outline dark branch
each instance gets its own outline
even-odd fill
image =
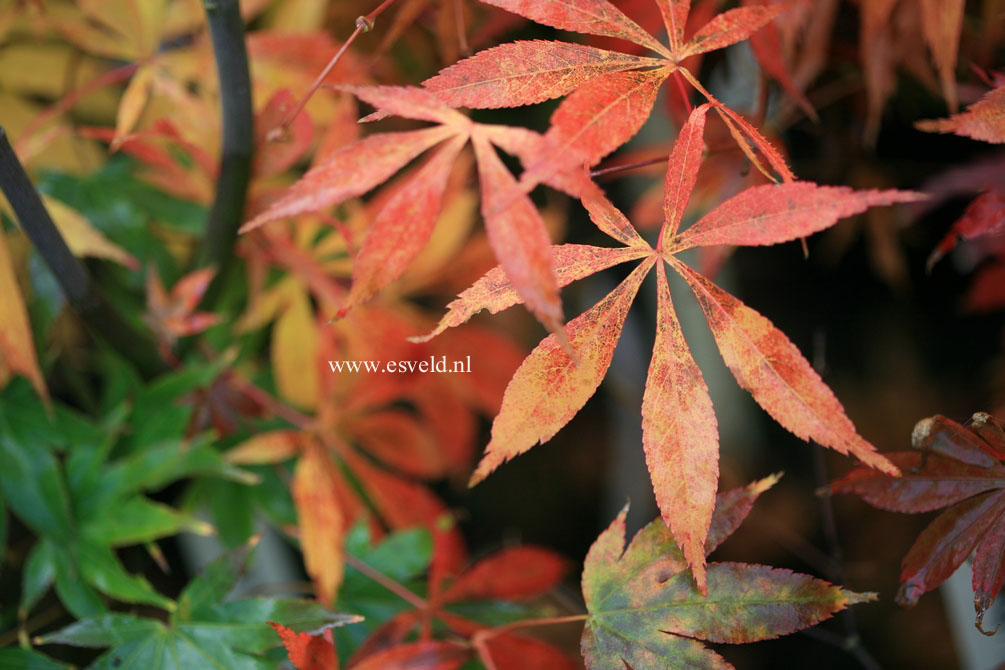
[[[133,362],[144,376],[152,376],[164,370],[164,364],[157,358],[151,336],[128,322],[109,304],[93,281],[83,263],[73,255],[51,218],[9,142],[5,130],[0,126],[0,187],[14,211],[22,228],[60,285],[69,305],[89,330]]]
[[[253,116],[251,96],[251,86],[243,23],[238,0],[204,0],[217,68],[222,111],[223,141],[214,201],[208,218],[205,240],[196,263],[201,266],[216,266],[218,280],[222,278],[232,257],[232,250],[243,215],[251,168],[253,149]],[[215,295],[216,291],[211,287],[208,295]]]

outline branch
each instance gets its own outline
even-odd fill
[[[143,376],[151,377],[164,370],[164,365],[156,356],[152,338],[147,333],[127,321],[107,302],[82,262],[73,255],[51,218],[8,140],[6,132],[0,126],[0,187],[14,211],[22,228],[60,285],[69,305],[89,330],[134,363]]]
[[[232,259],[232,250],[243,215],[250,176],[253,150],[253,116],[251,96],[251,85],[245,41],[243,20],[240,14],[238,0],[204,0],[217,68],[222,111],[223,141],[214,201],[208,217],[205,239],[196,262],[200,266],[216,266],[217,272],[213,284],[217,284],[224,276],[226,267]],[[215,295],[217,291],[212,285],[206,295]]]
[[[400,584],[391,578],[385,575],[351,554],[345,554],[345,563],[401,598],[410,604],[415,608],[421,610],[425,609],[428,605],[427,601],[415,594],[406,587]]]

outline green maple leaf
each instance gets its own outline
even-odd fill
[[[246,547],[239,551],[239,561],[227,554],[211,564],[202,576],[194,580],[185,588],[167,622],[128,614],[110,613],[84,619],[36,641],[41,644],[54,643],[85,647],[111,647],[89,666],[89,670],[121,670],[158,668],[162,670],[184,670],[194,668],[213,670],[272,670],[277,664],[264,653],[280,644],[280,639],[268,622],[279,623],[296,632],[316,634],[326,629],[360,621],[362,617],[330,611],[315,601],[259,597],[236,600],[226,600],[249,553]]]
[[[704,597],[691,580],[684,555],[659,517],[640,531],[625,550],[625,508],[593,544],[585,561],[582,586],[589,614],[580,644],[588,670],[646,670],[650,668],[705,668],[724,669],[733,667],[702,642],[745,643],[778,637],[816,624],[850,605],[875,599],[875,594],[857,594],[808,576],[766,566],[737,563],[709,563],[708,568],[708,595]],[[778,479],[771,477],[746,487],[719,494],[705,547],[709,554],[741,524],[757,496]]]
[[[195,474],[229,478],[249,483],[255,476],[227,464],[206,440],[184,445],[174,438],[144,445],[111,460],[111,453],[122,445],[118,435],[129,414],[124,405],[110,414],[100,426],[60,405],[54,405],[51,417],[23,383],[4,390],[0,407],[0,499],[40,538],[26,558],[19,609],[27,614],[52,584],[65,606],[77,617],[94,616],[107,610],[99,592],[120,601],[173,609],[174,602],[155,591],[145,579],[125,571],[113,548],[145,543],[186,530],[208,534],[212,527],[166,505],[151,500],[142,493],[157,490],[180,478]]]

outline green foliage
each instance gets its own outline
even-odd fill
[[[173,601],[156,592],[144,578],[126,572],[113,550],[119,547],[146,543],[187,530],[207,535],[213,529],[188,515],[145,496],[178,480],[195,475],[251,483],[253,475],[227,464],[205,438],[187,443],[153,420],[152,397],[168,404],[191,383],[182,377],[185,382],[170,387],[177,393],[166,393],[164,381],[137,395],[133,410],[122,404],[97,424],[56,403],[50,414],[24,383],[12,383],[0,396],[0,491],[11,511],[39,537],[26,559],[19,610],[27,614],[52,585],[68,610],[80,618],[102,613],[108,610],[99,593],[124,602],[174,609]],[[142,426],[156,423],[157,430],[139,430]],[[126,426],[138,427],[131,433]]]
[[[85,618],[61,630],[43,637],[41,643],[56,643],[82,647],[111,648],[89,666],[90,670],[123,670],[155,668],[212,668],[222,670],[264,670],[276,667],[276,661],[269,658],[267,652],[278,645],[279,639],[267,622],[276,622],[298,632],[316,634],[327,629],[357,622],[360,617],[335,613],[313,601],[262,597],[226,600],[249,554],[246,548],[237,552],[237,556],[225,555],[210,565],[203,575],[193,580],[180,595],[167,622],[128,614],[108,613]]]

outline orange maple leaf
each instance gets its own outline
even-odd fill
[[[620,249],[565,245],[554,247],[555,273],[561,286],[621,262],[642,259],[633,272],[604,299],[565,326],[578,361],[561,347],[554,334],[541,342],[517,370],[506,391],[483,458],[470,480],[473,486],[504,462],[551,438],[585,405],[605,376],[628,311],[646,275],[658,265],[658,329],[642,407],[643,442],[657,500],[664,520],[677,538],[701,590],[706,591],[704,544],[713,510],[718,476],[718,436],[711,401],[699,370],[689,352],[672,305],[664,263],[680,274],[694,291],[726,363],[737,380],[774,419],[797,436],[855,456],[868,465],[893,474],[898,470],[857,433],[839,402],[795,346],[770,321],[681,262],[675,255],[691,248],[715,245],[753,246],[775,244],[809,236],[869,207],[916,200],[924,196],[913,192],[862,190],[800,182],[751,187],[722,203],[681,233],[678,229],[701,163],[706,104],[696,108],[680,132],[668,162],[664,204],[665,221],[655,249],[635,234],[626,219],[598,190],[583,200],[597,227],[629,245]],[[522,301],[498,269],[492,270],[456,299],[429,338],[485,309],[495,312]]]

